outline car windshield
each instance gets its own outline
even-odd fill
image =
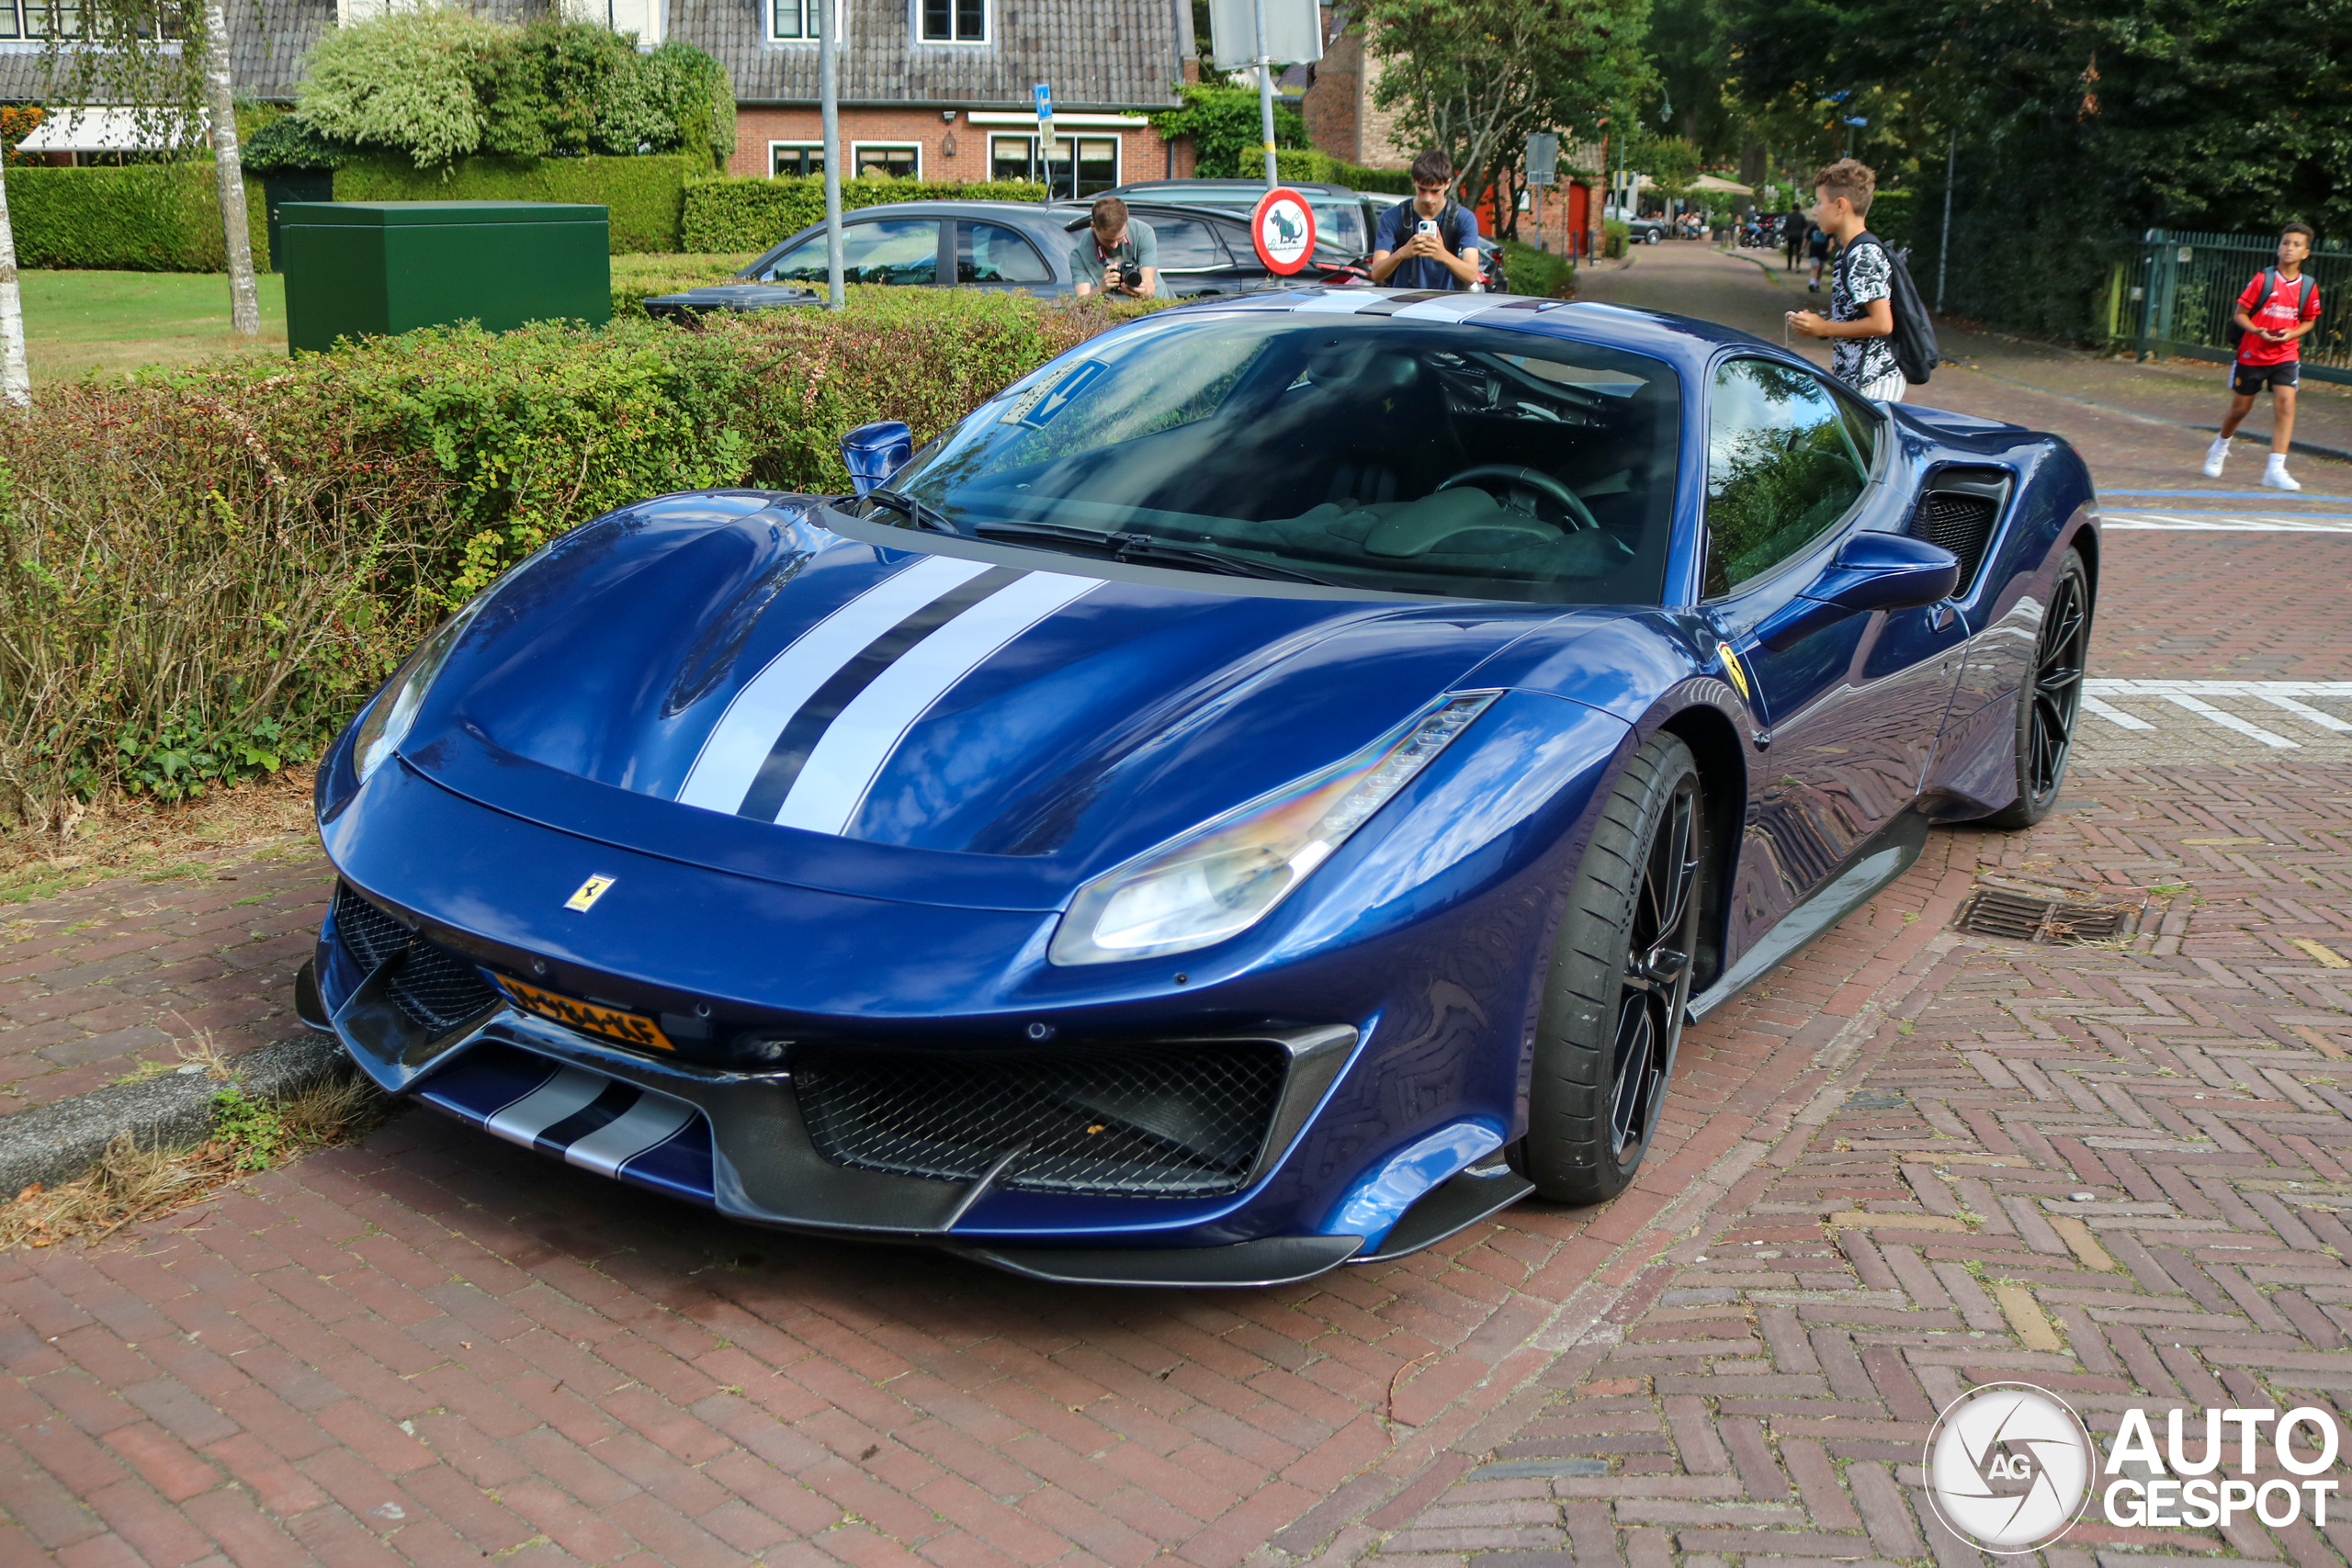
[[[1151,319],[1094,341],[1010,387],[927,447],[895,479],[896,498],[876,518],[1066,550],[1409,593],[1565,604],[1658,603],[1672,504],[1679,401],[1675,372],[1660,360],[1526,332],[1427,321],[1192,309]]]

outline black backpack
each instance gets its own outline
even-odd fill
[[[1926,385],[1941,358],[1933,321],[1907,269],[1907,252],[1894,252],[1867,230],[1848,245],[1840,258],[1841,269],[1856,247],[1865,242],[1877,245],[1888,258],[1890,276],[1890,309],[1894,325],[1893,346],[1897,365],[1909,385]]]
[[[2279,275],[2277,267],[2265,267],[2260,276],[2262,291],[2248,314],[2266,307],[2275,292]],[[2233,352],[2239,347],[2246,332],[2236,321],[2236,301],[2233,298],[2230,317],[2225,327],[2225,342]],[[2298,322],[2301,319],[2315,281],[2306,276],[2300,278],[2295,308]]]

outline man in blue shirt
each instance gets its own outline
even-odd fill
[[[1373,283],[1416,290],[1468,289],[1480,280],[1479,251],[1482,243],[1475,214],[1450,197],[1453,168],[1446,152],[1433,149],[1421,152],[1412,163],[1409,173],[1417,195],[1385,211],[1378,221],[1369,272]]]

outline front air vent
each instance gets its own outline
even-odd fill
[[[972,1181],[1008,1160],[997,1184],[1031,1191],[1165,1197],[1205,1196],[1235,1191],[1244,1185],[1265,1142],[1287,1069],[1286,1053],[1272,1043],[1220,1043],[971,1054],[835,1047],[801,1051],[791,1059],[792,1077],[812,1141],[826,1159],[845,1166],[936,1179]]]
[[[334,910],[335,931],[344,949],[368,974],[389,962],[398,961],[386,982],[387,994],[412,1022],[435,1035],[445,1034],[492,1007],[498,996],[473,964],[461,955],[417,935],[346,885],[338,886]]]
[[[1909,536],[1946,547],[1959,558],[1960,570],[1954,597],[1964,597],[1973,590],[2008,492],[2010,477],[1996,470],[1945,469],[1933,477],[1907,530]]]

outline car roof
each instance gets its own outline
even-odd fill
[[[980,218],[1013,224],[1027,231],[1032,238],[1043,239],[1059,231],[1065,220],[1055,208],[1037,203],[980,199],[961,200],[918,200],[878,204],[842,211],[843,225],[891,218],[922,218],[926,219]],[[736,276],[746,278],[773,257],[824,230],[821,220],[786,235],[767,248]]]

